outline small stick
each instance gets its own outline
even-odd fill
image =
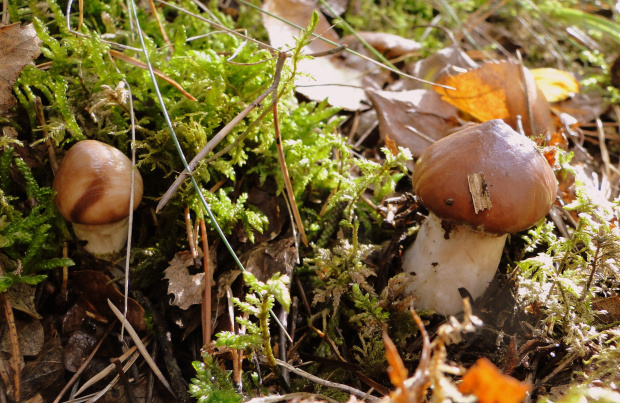
[[[192,159],[188,165],[189,173],[186,169],[181,173],[162,197],[156,208],[156,213],[159,213],[187,177],[196,167],[199,163],[209,152],[213,150],[218,143],[243,119],[254,109],[259,106],[262,101],[278,87],[282,69],[286,58],[286,53],[280,53],[276,65],[276,69],[274,75],[274,80],[270,87],[257,98],[234,118],[212,138],[198,154]]]
[[[84,370],[88,365],[98,350],[102,343],[106,338],[109,334],[116,322],[115,320],[113,323],[109,325],[106,331],[102,336],[86,359],[85,359],[69,381],[63,388],[56,398],[52,403],[59,403],[62,397],[72,386],[78,379]]]
[[[205,288],[202,307],[203,344],[209,352],[210,349],[211,335],[211,291],[212,283],[211,279],[210,254],[205,222],[203,216],[200,219],[200,227],[202,240],[203,256],[203,262],[205,277]]]
[[[302,241],[306,247],[308,247],[308,243],[303,224],[296,202],[285,159],[283,150],[278,117],[277,102],[276,103],[277,95],[277,85],[273,93],[274,100],[272,105],[274,120],[274,126],[276,139],[276,143],[278,154],[278,158],[291,208]]]
[[[148,70],[147,64],[123,53],[115,50],[110,49],[108,51],[113,57],[124,61],[136,67],[146,70]],[[164,73],[157,69],[153,68],[153,73],[179,90],[184,96],[193,101],[198,101],[195,97],[185,90],[174,80],[164,74]]]
[[[114,357],[114,358],[110,359],[111,363],[114,365],[117,370],[118,376],[123,386],[128,397],[129,403],[137,403],[135,399],[128,379],[125,372],[122,364],[118,358]]]
[[[78,0],[79,17],[78,21],[78,25],[77,30],[79,31],[83,23],[83,9],[84,7],[83,0]]]
[[[195,260],[197,259],[198,255],[196,248],[196,243],[194,237],[194,233],[193,231],[191,218],[189,210],[189,206],[186,206],[184,212],[184,217],[186,226],[186,230],[191,253],[192,255],[192,259]]]
[[[8,326],[8,330],[11,349],[11,357],[10,361],[13,369],[13,385],[14,389],[13,394],[13,400],[17,402],[21,400],[20,392],[21,388],[21,370],[24,365],[22,356],[19,348],[18,337],[15,321],[11,304],[7,293],[3,292],[0,295],[0,300],[3,306],[6,322]],[[4,275],[5,273],[0,261],[0,275]]]
[[[318,384],[328,387],[338,389],[365,399],[366,401],[371,402],[376,402],[380,400],[379,398],[373,396],[369,396],[366,392],[356,389],[347,385],[337,383],[325,380],[302,370],[280,360],[276,359],[276,364],[282,367],[287,369],[291,372]]]
[[[149,5],[154,16],[156,20],[160,31],[162,35],[164,40],[169,48],[173,51],[174,51],[174,49],[173,45],[168,37],[168,36],[161,23],[161,21],[158,14],[155,6],[153,0],[148,0]]]
[[[47,149],[50,162],[50,165],[52,169],[52,173],[55,175],[58,169],[58,165],[54,149],[50,139],[49,134],[46,128],[46,123],[45,118],[43,112],[42,102],[40,97],[36,97],[34,100],[34,109],[42,129],[44,136],[45,142]]]
[[[132,326],[114,304],[108,299],[108,304],[110,308],[115,315],[124,325],[128,333],[131,337],[140,352],[145,360],[148,364],[151,369],[155,374],[160,381],[173,396],[177,396],[159,369],[157,365],[153,360],[143,344],[140,339],[137,333]]]

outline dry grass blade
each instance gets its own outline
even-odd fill
[[[95,402],[104,395],[119,381],[120,377],[119,375],[116,375],[108,385],[89,400],[89,402]],[[135,352],[131,357],[127,363],[123,367],[123,371],[125,372],[129,370],[129,369],[135,362],[139,356],[138,352]],[[112,367],[115,368],[115,367],[112,363]]]
[[[97,374],[84,383],[80,388],[75,394],[75,396],[78,396],[91,386],[96,383],[103,379],[111,373],[114,369],[114,365],[112,363]],[[118,359],[122,362],[126,361],[137,349],[136,345],[129,349],[122,355]],[[149,339],[145,339],[145,343],[148,345]],[[96,351],[96,349],[93,350]]]
[[[330,403],[337,403],[338,401],[323,395],[310,393],[306,392],[296,392],[288,394],[275,396],[258,397],[247,401],[246,403],[268,403],[296,401],[302,401],[302,399],[311,399],[315,398]],[[312,399],[307,401],[313,401]]]
[[[124,61],[132,65],[145,70],[149,70],[147,64],[136,59],[132,57],[128,56],[121,52],[113,50],[109,50],[110,55],[116,58]],[[170,84],[179,90],[184,96],[193,101],[197,101],[198,100],[182,88],[180,84],[175,81],[167,76],[159,70],[153,68],[154,74]]]
[[[276,362],[280,367],[288,369],[289,371],[318,384],[328,387],[338,389],[362,398],[369,402],[378,402],[380,399],[376,397],[368,395],[368,393],[357,389],[350,386],[325,380],[293,366],[287,363],[280,360],[276,359]]]
[[[91,352],[88,356],[83,362],[66,385],[63,388],[56,398],[53,403],[58,403],[62,397],[73,385],[78,379],[84,370],[89,364],[101,345],[108,335],[116,322],[110,324],[110,325],[104,334],[93,348]]]
[[[123,323],[136,346],[156,376],[160,381],[169,391],[174,397],[175,394],[168,382],[163,375],[150,355],[146,349],[145,345],[143,344],[138,335],[129,322],[125,319],[123,315],[113,303],[108,299],[108,304],[110,308],[119,320]]]

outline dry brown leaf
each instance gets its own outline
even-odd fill
[[[357,32],[357,34],[370,45],[390,59],[413,53],[421,49],[420,43],[397,35],[380,32],[362,32]],[[340,40],[340,44],[350,47],[359,42],[357,38],[353,35],[347,35]]]
[[[36,287],[25,283],[16,283],[7,290],[11,305],[15,309],[27,314],[36,319],[42,319],[42,316],[37,313],[34,302]]]
[[[35,360],[26,364],[22,372],[22,386],[21,391],[23,400],[29,399],[40,393],[44,393],[44,401],[50,401],[58,392],[64,383],[64,370],[62,361],[63,355],[63,351],[59,337],[53,335],[45,343],[40,353]]]
[[[524,69],[524,73],[528,96],[533,116],[533,133],[531,127],[520,65],[509,61],[489,62],[476,69],[455,76],[444,76],[436,82],[456,89],[452,90],[441,87],[434,87],[435,91],[443,95],[443,99],[452,104],[462,111],[482,122],[494,119],[502,119],[514,129],[518,131],[517,116],[521,116],[523,130],[526,134],[537,136],[552,128],[552,118],[549,104],[535,82],[529,70]]]
[[[22,320],[16,319],[15,322],[17,330],[19,349],[20,353],[25,356],[36,356],[40,352],[44,342],[44,334],[43,327],[39,319],[30,318],[26,320]],[[8,334],[8,330],[5,326],[0,333],[0,351],[8,353],[12,352],[11,347],[11,340]]]
[[[108,298],[117,307],[124,312],[124,296],[104,273],[92,270],[85,270],[83,271],[76,271],[71,274],[71,280],[73,283],[73,288],[92,304],[93,308],[100,314],[105,316],[109,320],[114,320],[116,317],[108,306]],[[144,309],[133,299],[129,297],[128,304],[127,319],[136,331],[142,331],[146,329],[146,323],[144,319]]]
[[[620,297],[616,296],[605,298],[596,299],[592,303],[592,307],[599,312],[597,313],[597,317],[601,322],[606,323],[612,323],[616,322],[620,320]]]
[[[337,57],[318,57],[313,59],[305,59],[299,62],[297,67],[301,75],[296,78],[296,91],[312,100],[321,101],[327,98],[331,105],[350,110],[358,110],[364,106],[363,102],[366,98],[363,88],[362,74],[342,64],[337,62]],[[316,3],[300,0],[264,0],[263,9],[303,28],[307,26],[314,11],[319,13],[319,23],[314,33],[334,42],[338,42],[339,37],[331,27],[322,13],[316,7]],[[263,13],[264,24],[269,36],[271,45],[285,50],[290,47],[295,46],[295,37],[299,37],[300,30]],[[304,49],[308,53],[324,52],[336,47],[317,38]]]
[[[394,142],[396,146],[408,148],[414,157],[418,157],[425,149],[435,141],[447,135],[449,130],[457,126],[457,108],[442,100],[440,94],[429,90],[417,90],[396,92],[390,91],[379,91],[367,90],[368,95],[377,111],[381,138],[387,143],[388,138]]]
[[[169,281],[168,289],[168,293],[174,295],[171,304],[185,310],[189,309],[190,306],[202,303],[204,290],[204,271],[193,275],[189,273],[188,267],[194,265],[194,260],[190,251],[183,251],[175,254],[174,258],[169,262],[169,266],[164,272],[164,278]]]
[[[475,61],[470,58],[462,49],[456,46],[451,46],[441,50],[426,58],[407,65],[404,69],[405,72],[415,77],[431,82],[435,82],[442,77],[446,75],[456,67],[464,69],[473,69],[478,67]],[[416,80],[404,79],[398,81],[395,86],[390,89],[394,90],[432,89],[432,85]]]
[[[240,259],[244,262],[244,267],[259,280],[265,282],[271,278],[276,273],[282,273],[291,276],[297,260],[297,251],[295,247],[295,243],[293,237],[288,237],[272,243],[265,243],[258,245],[242,255]]]
[[[91,352],[93,348],[97,343],[98,339],[95,335],[85,331],[74,331],[69,337],[64,348],[64,365],[65,369],[71,372],[76,372]]]
[[[459,391],[464,394],[474,394],[478,399],[478,403],[518,403],[524,400],[527,393],[531,388],[529,384],[520,382],[512,377],[505,375],[489,360],[485,358],[480,358],[473,366],[468,369],[458,387]]]
[[[39,44],[41,43],[32,24],[21,26],[20,22],[6,26],[0,27],[0,50],[2,53],[2,61],[0,64],[0,114],[4,114],[17,103],[12,94],[12,86],[24,67],[30,63],[39,56],[40,52]]]

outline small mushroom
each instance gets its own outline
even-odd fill
[[[78,239],[87,241],[85,249],[92,254],[101,256],[119,252],[126,242],[131,194],[131,180],[132,164],[129,158],[116,148],[95,140],[85,140],[77,143],[66,153],[53,182],[53,188],[56,192],[55,203],[62,216],[73,224],[74,231]],[[142,198],[143,184],[140,174],[136,169],[134,178],[133,209],[137,208]]]
[[[553,170],[531,140],[519,134],[501,120],[492,120],[463,130],[437,141],[422,154],[415,165],[413,175],[413,188],[421,203],[429,210],[430,214],[421,227],[414,244],[403,255],[403,270],[416,275],[409,291],[417,296],[416,308],[429,309],[445,315],[455,314],[462,310],[462,300],[459,289],[464,287],[475,300],[482,295],[493,278],[500,261],[507,234],[522,231],[534,225],[547,214],[556,198],[557,184]]]

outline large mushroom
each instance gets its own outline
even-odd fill
[[[65,154],[54,180],[53,188],[56,192],[55,203],[62,216],[73,224],[74,231],[78,239],[87,241],[85,249],[94,255],[103,256],[118,252],[122,249],[126,241],[131,198],[131,182],[132,164],[129,158],[118,149],[96,140],[85,140],[77,143]],[[143,184],[139,172],[135,169],[133,200],[133,209],[137,208],[142,198]]]
[[[416,276],[409,291],[417,296],[416,308],[429,309],[445,315],[455,314],[462,310],[462,300],[459,289],[464,287],[475,300],[482,295],[493,278],[500,261],[507,234],[522,231],[539,222],[549,211],[556,197],[557,185],[553,170],[531,140],[515,131],[501,120],[493,120],[468,128],[437,141],[422,154],[415,164],[413,175],[413,188],[420,201],[429,211],[429,216],[422,225],[414,243],[403,255],[403,270]]]

